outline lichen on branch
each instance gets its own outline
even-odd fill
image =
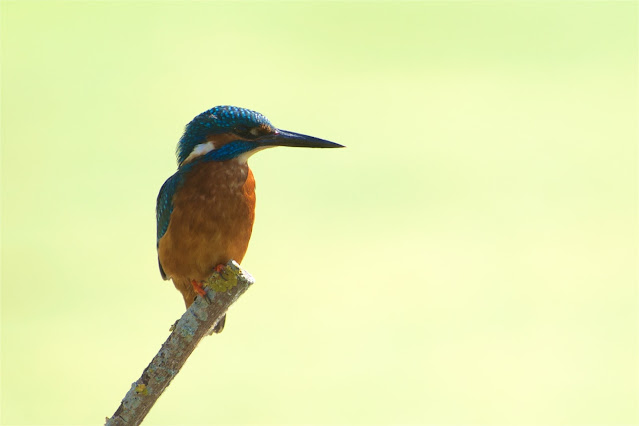
[[[180,370],[201,339],[210,333],[228,309],[254,282],[252,276],[240,268],[236,262],[231,259],[220,273],[216,272],[204,282],[204,287],[207,292],[207,300],[198,296],[195,301],[171,329],[171,334],[138,380],[133,383],[114,415],[106,420],[106,426],[139,425],[163,392]]]

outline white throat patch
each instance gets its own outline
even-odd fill
[[[271,146],[263,146],[244,153],[236,157],[236,160],[241,164],[246,164],[249,158],[255,153],[268,148],[271,148]]]

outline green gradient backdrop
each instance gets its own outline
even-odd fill
[[[134,2],[2,2],[2,423],[7,424],[101,424],[156,352],[183,308],[182,296],[160,278],[156,263],[154,206],[158,188],[175,169],[174,148],[184,125],[197,113],[218,104],[234,104],[264,112],[276,126],[329,139],[349,146],[339,151],[272,149],[250,159],[259,185],[255,233],[244,264],[258,282],[232,309],[224,333],[204,341],[148,417],[146,424],[542,423],[638,423],[637,218],[637,4],[633,2],[278,3]]]

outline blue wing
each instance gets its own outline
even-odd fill
[[[181,172],[177,172],[164,182],[157,197],[156,210],[157,235],[156,246],[159,246],[159,241],[166,232],[169,226],[171,214],[173,210],[173,196],[183,181]],[[166,276],[158,258],[159,267],[163,278],[166,279]]]

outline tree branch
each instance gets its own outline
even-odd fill
[[[240,268],[236,261],[230,260],[221,274],[215,273],[204,283],[210,303],[199,296],[173,327],[172,332],[159,351],[137,381],[132,384],[131,388],[112,417],[107,419],[106,426],[139,425],[148,413],[162,393],[178,373],[192,352],[203,337],[212,333],[213,328],[228,309],[254,282],[252,276]]]

